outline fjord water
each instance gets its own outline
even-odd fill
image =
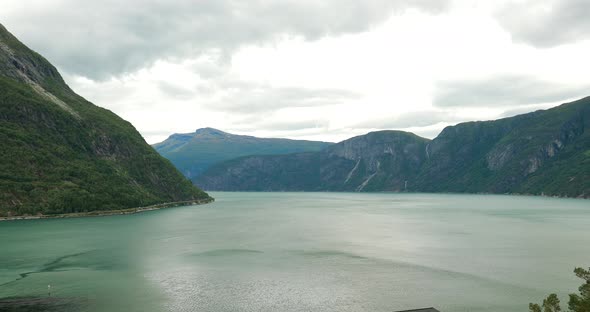
[[[566,293],[575,291],[580,283],[572,274],[573,267],[590,265],[590,203],[585,200],[507,196],[475,195],[303,193],[212,193],[217,202],[207,205],[173,208],[127,216],[0,222],[0,297],[47,297],[47,285],[51,283],[51,296],[76,304],[60,306],[59,310],[120,311],[392,311],[433,305],[443,311],[527,311],[529,301],[538,301],[550,292]]]

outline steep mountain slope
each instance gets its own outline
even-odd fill
[[[590,160],[586,155],[590,149],[590,97],[550,109],[493,121],[465,123],[446,128],[427,147],[428,161],[411,189],[423,191],[511,193],[543,194],[562,196],[590,196]]]
[[[299,153],[284,155],[249,156],[228,161],[212,167],[206,173],[195,180],[196,184],[208,189],[236,191],[241,190],[270,191],[374,191],[379,190],[404,191],[406,179],[416,176],[425,160],[425,148],[428,140],[409,133],[398,131],[380,131],[352,138],[317,152]]]
[[[31,214],[44,214],[119,209],[168,202],[203,199],[209,198],[207,194],[195,187],[176,170],[171,163],[160,156],[147,144],[133,126],[110,111],[97,107],[76,94],[69,88],[55,68],[46,59],[24,46],[0,24],[0,139],[2,146],[0,153],[0,216]]]
[[[186,176],[193,179],[212,165],[230,159],[251,155],[266,155],[285,154],[312,151],[318,151],[334,143],[310,141],[252,137],[254,136],[236,135],[210,128],[202,128],[193,133],[181,134],[174,134],[164,141],[153,146],[159,153],[170,160]]]
[[[493,121],[468,122],[445,128],[432,142],[406,133],[400,137],[400,132],[387,131],[372,133],[336,144],[319,153],[272,156],[247,157],[226,162],[213,167],[196,180],[196,184],[210,190],[283,190],[379,191],[516,193],[576,197],[590,197],[590,97],[549,109]],[[385,140],[393,140],[394,136],[398,138],[397,144],[381,144]],[[306,179],[303,185],[296,179]],[[407,141],[398,141],[402,137]]]

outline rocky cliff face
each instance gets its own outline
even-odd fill
[[[206,175],[197,179],[195,184],[208,188],[218,190],[299,191],[323,191],[327,190],[348,191],[365,191],[383,189],[394,191],[404,190],[407,178],[416,175],[425,159],[425,146],[428,140],[409,133],[397,131],[380,131],[353,138],[329,147],[320,152],[270,156],[253,156],[236,159],[211,168]]]
[[[438,191],[465,192],[550,194],[568,196],[588,196],[588,185],[578,188],[564,181],[560,187],[550,189],[546,186],[538,184],[533,187],[526,187],[531,179],[538,179],[547,175],[546,169],[555,165],[555,161],[573,156],[563,151],[571,149],[573,154],[582,155],[588,147],[588,112],[590,104],[590,97],[551,109],[494,121],[466,123],[444,129],[441,134],[428,145],[429,158],[411,189],[419,191]],[[559,165],[560,169],[550,173],[556,178],[560,177],[568,171],[566,166]],[[588,170],[587,163],[575,160],[571,165],[583,171]]]
[[[392,131],[381,131],[350,139],[327,148],[322,152],[306,154],[269,157],[247,157],[220,164],[205,173],[196,183],[207,189],[224,190],[283,190],[376,191],[506,193],[539,194],[575,197],[590,197],[590,101],[590,97],[551,109],[493,121],[469,122],[445,128],[432,142],[408,133]],[[306,181],[299,184],[295,180]]]
[[[143,139],[133,126],[110,111],[97,107],[76,94],[68,87],[56,69],[40,55],[30,50],[0,25],[0,139],[2,146],[0,153],[0,216],[10,215],[63,213],[130,208],[168,202],[203,199],[209,196],[195,187],[176,170],[171,164],[156,153]]]
[[[363,191],[383,189],[391,191],[403,191],[406,187],[406,181],[418,172],[425,160],[425,148],[428,140],[409,133],[398,131],[378,131],[346,140],[327,149],[325,154],[326,162],[324,172],[329,173],[328,168],[335,170],[329,163],[337,159],[352,161],[354,165],[351,170],[347,172],[346,177],[342,182],[342,189],[352,191]]]

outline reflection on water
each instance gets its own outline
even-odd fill
[[[590,219],[588,201],[524,197],[455,195],[303,193],[215,193],[216,202],[210,205],[175,208],[129,216],[51,220],[0,222],[0,303],[0,310],[10,306],[16,311],[388,311],[435,305],[443,311],[526,311],[529,301],[537,301],[550,292],[574,292],[578,283],[571,272],[575,266],[588,265],[590,250],[575,247],[590,245],[587,229]],[[46,292],[51,284],[51,298]]]

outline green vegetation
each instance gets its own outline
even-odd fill
[[[429,140],[410,133],[399,131],[379,131],[356,137],[328,147],[322,151],[281,155],[249,156],[231,160],[213,166],[195,180],[196,185],[209,189],[235,191],[245,190],[252,191],[374,191],[382,190],[402,192],[405,188],[405,181],[418,173],[425,158],[423,152]]]
[[[269,157],[251,156],[220,163],[210,168],[195,180],[196,184],[206,189],[214,190],[317,191],[389,191],[524,194],[590,198],[590,97],[550,109],[492,121],[468,122],[445,128],[435,139],[429,140],[398,131],[379,131],[340,142],[310,156],[282,155]],[[294,168],[304,168],[306,174],[302,177],[293,171]],[[303,184],[294,179],[304,179]]]
[[[208,198],[207,194],[195,187],[174,168],[171,163],[160,156],[147,144],[133,126],[110,111],[97,107],[76,94],[67,86],[55,68],[41,56],[25,47],[0,25],[0,140],[3,146],[0,152],[0,216],[70,213],[100,210],[116,210],[134,207],[140,207],[169,202]]]
[[[250,136],[236,135],[210,128],[202,128],[193,133],[181,134],[172,134],[166,141],[152,145],[161,155],[167,158],[187,177],[194,179],[208,168],[218,163],[228,160],[250,155],[272,155],[314,151],[320,151],[333,143],[311,141],[268,138],[259,138]]]
[[[579,288],[580,294],[570,294],[569,297],[568,307],[570,312],[590,312],[590,270],[585,270],[582,268],[576,268],[574,272],[578,278],[584,280],[584,282]],[[542,305],[531,303],[529,305],[530,312],[556,312],[561,311],[560,301],[556,294],[551,294],[545,299],[543,301]]]
[[[416,180],[416,190],[422,191],[508,193],[577,197],[590,196],[590,160],[584,153],[590,146],[590,132],[586,130],[590,125],[590,97],[578,101],[566,104],[550,109],[493,121],[465,123],[446,128],[429,146],[431,153],[429,160]]]

